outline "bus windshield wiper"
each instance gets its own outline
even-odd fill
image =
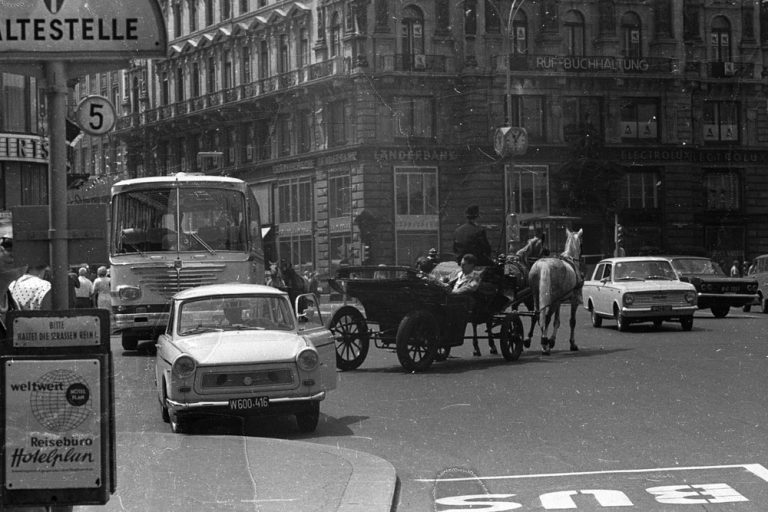
[[[210,254],[215,255],[216,251],[197,234],[197,232],[190,232],[189,235],[190,236],[209,252]]]

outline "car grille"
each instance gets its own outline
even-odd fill
[[[651,292],[649,293],[633,293],[634,299],[633,306],[640,307],[654,305],[684,306],[689,304],[685,299],[685,292]]]
[[[298,378],[293,369],[286,367],[275,367],[255,368],[249,365],[248,367],[216,367],[208,369],[200,368],[201,375],[199,381],[203,393],[217,393],[229,391],[260,390],[278,390],[295,388]]]
[[[139,285],[159,295],[167,300],[178,292],[189,288],[216,283],[225,268],[225,264],[211,264],[203,266],[197,266],[188,264],[177,271],[173,266],[153,267],[135,267],[131,269],[139,276]]]

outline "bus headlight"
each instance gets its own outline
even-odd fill
[[[172,367],[172,371],[173,375],[179,378],[186,378],[190,376],[194,373],[196,368],[196,364],[195,360],[191,357],[187,355],[182,355],[174,360]]]
[[[121,300],[137,300],[142,296],[141,291],[139,287],[124,285],[118,286],[118,295]]]
[[[303,349],[297,356],[297,363],[300,369],[304,371],[311,371],[317,368],[319,364],[319,358],[318,354],[315,350],[311,349]]]

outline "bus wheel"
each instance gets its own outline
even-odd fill
[[[137,335],[125,333],[123,332],[121,342],[122,340],[122,346],[124,350],[136,350],[137,348],[139,339]]]

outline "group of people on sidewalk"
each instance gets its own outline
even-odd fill
[[[19,266],[13,256],[13,238],[4,236],[0,240],[0,339],[6,335],[6,316],[9,310],[48,310],[53,309],[51,270],[48,264],[38,264]],[[69,273],[69,308],[86,308],[95,307],[111,310],[110,281],[106,265],[99,267],[94,282],[89,279],[89,268],[87,264]]]

